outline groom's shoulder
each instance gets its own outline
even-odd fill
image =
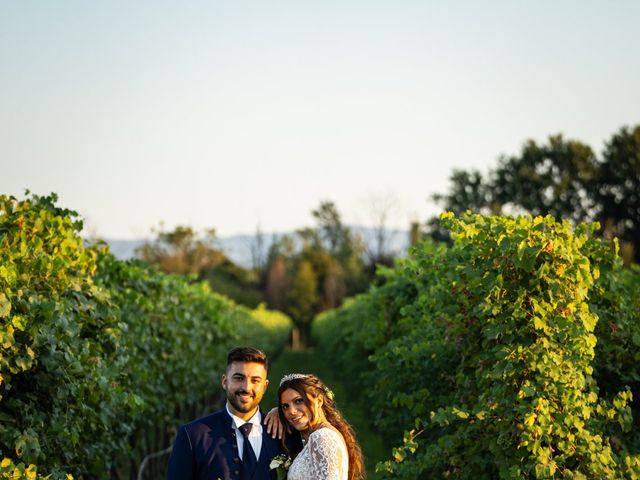
[[[230,419],[226,411],[223,409],[213,413],[200,417],[181,426],[181,428],[189,432],[201,432],[205,431],[216,430],[228,424]]]

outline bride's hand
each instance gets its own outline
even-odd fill
[[[271,434],[272,438],[282,439],[285,431],[285,427],[281,422],[278,413],[278,409],[279,408],[275,407],[267,413],[263,422],[265,424],[267,433]]]

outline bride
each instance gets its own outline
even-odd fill
[[[351,427],[342,416],[333,399],[333,394],[316,375],[295,373],[282,377],[278,392],[278,412],[281,422],[300,432],[304,440],[304,447],[295,457],[287,473],[287,480],[359,480],[364,478],[362,454]]]

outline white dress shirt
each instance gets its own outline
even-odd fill
[[[256,412],[250,419],[246,421],[234,415],[230,410],[227,403],[226,409],[233,421],[233,427],[236,434],[236,438],[238,449],[238,454],[241,459],[243,455],[244,443],[244,437],[239,428],[241,426],[246,423],[252,423],[253,425],[248,438],[254,451],[257,461],[260,457],[262,442],[262,420],[259,408]]]

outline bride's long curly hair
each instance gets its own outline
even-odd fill
[[[311,413],[311,424],[315,423],[315,415],[311,399],[322,398],[322,410],[327,421],[338,430],[344,439],[347,448],[349,465],[348,480],[360,480],[365,478],[365,473],[362,453],[352,428],[342,415],[333,398],[333,394],[315,374],[291,374],[283,377],[278,390],[278,411],[280,419],[283,425],[288,425],[281,406],[281,397],[283,392],[288,389],[292,389],[299,393],[305,404]]]

